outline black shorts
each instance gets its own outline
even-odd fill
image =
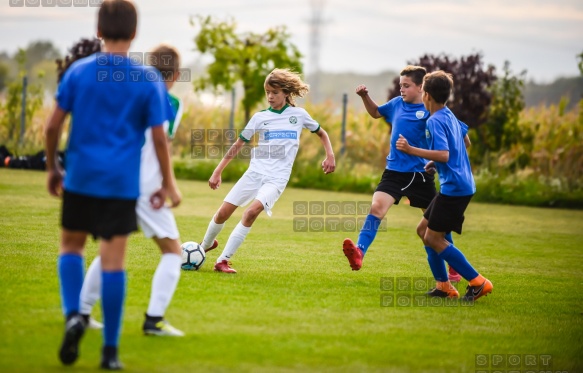
[[[428,228],[437,232],[449,232],[453,231],[461,235],[462,231],[462,226],[465,218],[464,213],[473,195],[465,196],[448,196],[438,193],[430,204],[423,216],[428,220]]]
[[[61,224],[64,229],[72,231],[81,231],[90,233],[94,239],[101,238],[109,241],[113,236],[120,236],[127,235],[137,230],[136,200],[97,198],[64,191],[63,198]]]
[[[401,172],[385,169],[380,182],[374,192],[383,192],[388,194],[395,199],[395,204],[399,203],[400,199],[405,196],[410,200],[410,206],[419,208],[426,209],[437,193],[434,181],[434,176],[425,172]]]

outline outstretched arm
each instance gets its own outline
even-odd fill
[[[449,159],[449,150],[431,150],[419,148],[411,146],[405,138],[401,135],[399,135],[399,138],[396,143],[396,148],[404,153],[412,155],[421,157],[429,160],[437,162],[446,163]]]
[[[233,144],[223,158],[219,164],[215,169],[209,180],[209,186],[214,190],[218,189],[221,183],[221,176],[222,172],[230,162],[231,160],[235,158],[245,143],[240,137]]]
[[[374,118],[380,118],[383,116],[379,113],[378,109],[378,105],[372,100],[368,93],[368,90],[365,85],[359,85],[356,89],[356,93],[362,98],[364,105],[368,113]]]
[[[327,133],[324,129],[320,128],[316,133],[320,138],[321,143],[324,147],[326,154],[326,159],[322,163],[322,168],[325,173],[326,174],[334,172],[335,168],[335,159],[334,154],[331,143],[329,137]]]
[[[63,109],[61,109],[57,104],[50,118],[45,127],[45,149],[46,157],[47,179],[47,188],[50,194],[54,196],[60,196],[62,187],[63,171],[61,167],[58,163],[56,154],[58,147],[59,140],[63,123],[67,114]]]

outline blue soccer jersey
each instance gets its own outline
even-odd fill
[[[445,107],[432,115],[427,121],[427,128],[426,133],[427,143],[430,150],[445,150],[449,151],[449,159],[447,163],[435,162],[436,169],[439,175],[441,193],[448,196],[464,196],[473,195],[476,189],[468,155],[464,142],[464,138],[468,131],[468,126],[464,123],[458,120],[449,108]]]
[[[58,106],[65,111],[71,113],[72,119],[66,154],[66,173],[64,181],[64,189],[70,192],[100,198],[137,199],[139,195],[139,176],[141,148],[144,143],[144,132],[149,127],[162,124],[171,117],[171,110],[167,100],[166,88],[160,78],[158,71],[151,67],[134,65],[124,56],[99,53],[77,61],[68,69],[59,85],[56,96]]]
[[[425,138],[425,133],[426,123],[429,113],[425,108],[423,104],[413,104],[403,101],[402,97],[399,96],[392,99],[388,102],[378,107],[379,113],[392,125],[392,129],[390,143],[390,151],[386,159],[386,169],[394,171],[405,172],[423,172],[427,161],[420,157],[407,154],[396,149],[396,142],[401,134],[407,139],[412,146],[427,149],[427,144]]]

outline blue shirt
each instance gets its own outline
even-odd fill
[[[158,71],[151,67],[132,65],[128,59],[122,56],[99,53],[77,61],[68,69],[59,85],[56,95],[58,106],[65,111],[72,114],[71,125],[66,153],[66,172],[64,182],[64,189],[71,192],[98,198],[137,199],[139,195],[139,176],[141,148],[144,143],[144,132],[149,127],[163,124],[165,120],[171,118],[165,85],[159,77]]]
[[[448,162],[444,163],[440,162],[434,162],[439,176],[441,193],[448,196],[464,196],[473,195],[476,189],[468,155],[464,142],[464,138],[468,131],[468,126],[464,123],[458,120],[449,108],[445,107],[432,115],[427,121],[426,139],[430,150],[445,150],[449,151],[449,157]]]
[[[425,108],[423,104],[412,104],[403,101],[402,97],[399,96],[392,99],[388,102],[378,107],[379,113],[392,125],[392,129],[390,143],[390,151],[386,159],[386,169],[394,171],[405,172],[423,172],[427,161],[423,158],[407,154],[396,149],[396,142],[401,134],[406,138],[410,145],[417,147],[427,149],[427,144],[425,138],[425,133],[426,123],[429,113]]]

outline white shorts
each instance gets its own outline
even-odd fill
[[[288,180],[280,178],[276,178],[258,173],[253,171],[247,171],[233,187],[225,198],[224,201],[232,204],[236,206],[244,206],[256,199],[261,202],[267,215],[272,216],[271,210],[285,189]]]
[[[157,210],[152,208],[149,200],[150,196],[140,196],[137,201],[136,208],[138,223],[146,238],[151,238],[153,237],[162,238],[179,239],[179,234],[174,216],[169,207],[165,206]]]

